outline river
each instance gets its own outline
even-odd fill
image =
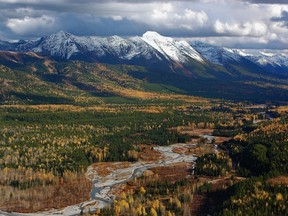
[[[50,215],[67,215],[71,216],[75,215],[79,215],[86,212],[95,212],[99,208],[103,208],[107,206],[112,204],[115,196],[112,192],[112,188],[117,185],[125,183],[135,178],[136,177],[140,177],[144,172],[144,171],[154,167],[157,167],[169,165],[180,162],[194,162],[197,158],[191,155],[190,155],[173,152],[173,148],[186,148],[194,144],[176,144],[168,146],[157,146],[153,148],[162,154],[161,160],[148,162],[142,161],[131,163],[126,167],[113,170],[109,175],[105,176],[98,175],[92,165],[87,169],[87,174],[93,183],[93,186],[90,194],[91,198],[89,201],[83,202],[77,205],[72,205],[60,210],[52,210],[44,212],[24,214],[20,213],[9,213],[0,211],[0,215],[7,216],[25,216],[29,215],[33,216]]]

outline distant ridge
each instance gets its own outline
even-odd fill
[[[0,50],[6,51],[25,52],[33,52],[50,57],[56,60],[64,61],[69,60],[81,60],[91,62],[98,62],[114,64],[128,64],[146,66],[156,66],[170,68],[175,71],[180,68],[187,71],[209,64],[223,66],[229,70],[231,64],[245,64],[251,67],[257,68],[262,71],[280,73],[288,71],[288,55],[283,53],[279,54],[268,53],[261,50],[257,51],[254,55],[245,53],[241,50],[224,48],[197,41],[189,43],[183,40],[179,41],[169,37],[165,37],[156,32],[149,31],[144,33],[142,37],[137,37],[123,38],[118,36],[102,37],[91,36],[83,37],[76,36],[60,30],[58,33],[46,36],[34,41],[26,41],[22,40],[12,43],[5,41],[0,41]]]

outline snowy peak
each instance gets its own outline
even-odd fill
[[[231,49],[212,45],[197,41],[193,41],[195,42],[191,42],[191,46],[195,48],[207,61],[215,64],[222,65],[222,66],[228,63],[238,62],[239,63],[244,60],[255,64],[261,67],[269,66],[276,67],[288,67],[288,50],[284,51],[274,50],[251,50]]]
[[[147,31],[147,32],[143,34],[142,38],[144,39],[142,40],[153,41],[162,41],[162,42],[166,41],[173,42],[173,39],[172,38],[163,36],[156,32],[152,31]]]
[[[66,32],[62,31],[44,38],[40,44],[32,49],[33,52],[47,54],[55,57],[60,58],[70,59],[71,56],[76,53],[80,51],[79,50],[75,41],[74,36]]]
[[[60,30],[62,31],[60,31],[56,33],[51,35],[50,37],[65,38],[73,37],[73,35],[67,32]]]
[[[74,37],[77,37],[73,35],[63,31],[58,31],[60,32],[51,35],[47,37],[45,37],[45,40],[51,42],[49,43],[60,44],[62,43],[63,44],[65,43],[74,41]]]
[[[285,51],[273,50],[250,50],[250,54],[247,55],[247,58],[254,62],[260,66],[264,66],[281,67],[288,67],[288,58],[287,51],[288,53],[287,49],[285,54]],[[245,52],[249,52],[249,49],[248,51]]]
[[[199,41],[195,41],[190,44],[208,61],[208,62],[220,65],[223,65],[227,63],[234,62],[240,62],[243,57],[238,50],[230,49],[222,47],[220,47],[208,44]]]
[[[167,60],[172,60],[178,62],[184,63],[190,60],[188,59],[190,58],[201,62],[205,62],[204,61],[199,53],[195,50],[185,41],[177,41],[172,38],[168,37],[165,37],[161,35],[156,32],[149,31],[144,34],[143,33],[142,40],[144,41],[155,49],[163,55],[164,55]]]
[[[143,33],[142,40],[148,44],[163,55],[169,60],[169,56],[170,58],[171,56],[174,61],[175,59],[176,58],[170,55],[175,53],[166,53],[171,45],[173,41],[172,38],[167,38],[160,35],[158,33],[149,31],[144,34]]]

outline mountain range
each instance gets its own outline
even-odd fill
[[[288,54],[283,53],[277,54],[260,50],[254,54],[245,53],[241,50],[224,48],[197,41],[189,43],[183,40],[175,40],[172,38],[162,36],[156,32],[148,31],[141,37],[137,37],[123,38],[118,36],[104,37],[97,37],[93,36],[87,37],[81,37],[70,34],[66,32],[60,31],[61,32],[32,41],[27,41],[21,40],[14,42],[0,41],[0,50],[19,52],[32,52],[51,57],[57,60],[82,60],[92,62],[112,63],[117,64],[121,63],[146,65],[149,64],[164,62],[172,64],[188,64],[192,61],[196,61],[202,64],[214,64],[224,66],[228,64],[246,61],[256,65],[260,68],[267,69],[277,72],[288,71]]]
[[[166,37],[151,31],[147,32],[140,37],[133,37],[125,38],[117,36],[103,37],[80,37],[61,31],[60,32],[31,41],[20,40],[16,42],[0,41],[0,64],[13,70],[38,72],[44,74],[48,72],[59,76],[59,65],[77,61],[84,62],[88,64],[129,65],[134,66],[134,70],[129,70],[127,75],[136,79],[159,85],[164,85],[176,87],[177,91],[195,95],[222,98],[228,97],[232,99],[239,98],[243,99],[256,98],[274,99],[275,95],[282,100],[287,100],[288,56],[285,52],[276,51],[253,50],[253,54],[248,50],[230,49],[197,41],[189,42]]]

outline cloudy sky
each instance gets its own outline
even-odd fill
[[[253,48],[288,49],[288,0],[167,0],[79,0],[0,0],[0,40],[29,39],[33,39],[45,35],[49,35],[62,30],[69,32],[76,35],[94,35],[103,36],[112,35],[129,36],[140,35],[149,30],[156,31],[163,35],[190,40],[200,40],[211,43],[236,48]]]

